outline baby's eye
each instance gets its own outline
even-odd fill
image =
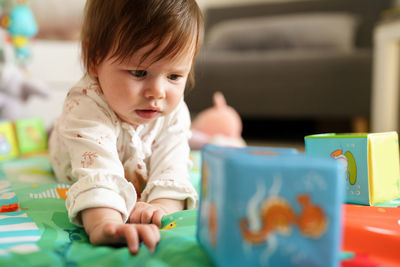
[[[147,75],[147,71],[143,70],[130,70],[130,73],[134,76],[140,78],[145,77]]]
[[[168,76],[169,79],[175,81],[179,79],[180,77],[181,79],[181,76],[176,74],[172,74]]]

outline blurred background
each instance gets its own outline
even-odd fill
[[[305,135],[328,132],[358,132],[398,130],[398,95],[392,92],[399,90],[399,32],[399,1],[353,0],[327,0],[255,1],[224,0],[226,1],[199,1],[205,11],[206,21],[205,44],[196,65],[196,87],[192,92],[188,93],[186,99],[191,111],[195,113],[210,105],[212,92],[216,90],[223,92],[229,105],[233,106],[241,115],[243,122],[243,135],[246,140],[259,140],[291,142],[302,142]],[[388,44],[398,47],[388,49]],[[383,40],[383,45],[377,46]]]
[[[356,132],[397,130],[398,98],[399,81],[400,45],[400,0],[202,0],[197,0],[204,13],[206,22],[205,44],[199,54],[196,66],[196,83],[194,88],[186,92],[185,98],[194,119],[202,111],[212,106],[213,92],[222,91],[228,105],[237,110],[243,124],[242,137],[252,144],[267,143],[302,144],[304,135],[327,132]],[[21,67],[24,73],[36,87],[23,97],[19,96],[21,108],[20,116],[39,116],[45,120],[46,127],[50,128],[54,120],[60,113],[66,92],[82,75],[78,40],[84,0],[30,0],[25,2],[33,13],[37,23],[37,33],[30,41],[30,54]],[[381,39],[394,46],[384,54],[376,45]],[[3,13],[10,13],[5,1],[0,1]],[[11,115],[3,112],[2,119],[12,119]],[[385,99],[391,99],[391,110],[387,111],[388,105]],[[382,27],[383,35],[376,34]],[[381,120],[389,122],[380,126]]]

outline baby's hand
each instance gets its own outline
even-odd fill
[[[137,202],[129,217],[129,222],[132,223],[137,223],[146,224],[153,223],[159,227],[161,227],[162,226],[161,221],[162,217],[167,213],[159,206],[143,202]]]
[[[90,242],[94,245],[106,245],[126,243],[131,253],[134,254],[138,253],[140,241],[143,241],[144,243],[151,252],[154,252],[156,246],[160,239],[159,229],[155,225],[147,224],[124,224],[120,213],[115,210],[107,208],[90,208],[82,211],[82,218],[85,229],[90,238]]]
[[[129,217],[129,223],[153,223],[160,227],[162,227],[161,220],[164,215],[173,213],[184,209],[184,200],[164,199],[155,199],[149,203],[141,202],[137,202]]]
[[[155,251],[156,246],[160,239],[160,235],[158,227],[156,225],[148,224],[117,224],[108,222],[103,225],[100,225],[94,229],[92,231],[90,235],[90,242],[95,245],[112,244],[117,244],[126,243],[128,248],[132,254],[137,254],[139,250],[140,241],[143,241],[146,246],[151,252]]]

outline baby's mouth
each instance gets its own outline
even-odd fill
[[[159,115],[160,114],[160,110],[154,109],[143,109],[139,110],[135,110],[136,114],[142,118],[147,119],[151,119]]]

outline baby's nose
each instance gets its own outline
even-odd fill
[[[164,98],[165,96],[165,89],[163,83],[160,79],[157,79],[152,82],[148,83],[145,93],[145,96],[148,98],[153,98],[157,99]]]

